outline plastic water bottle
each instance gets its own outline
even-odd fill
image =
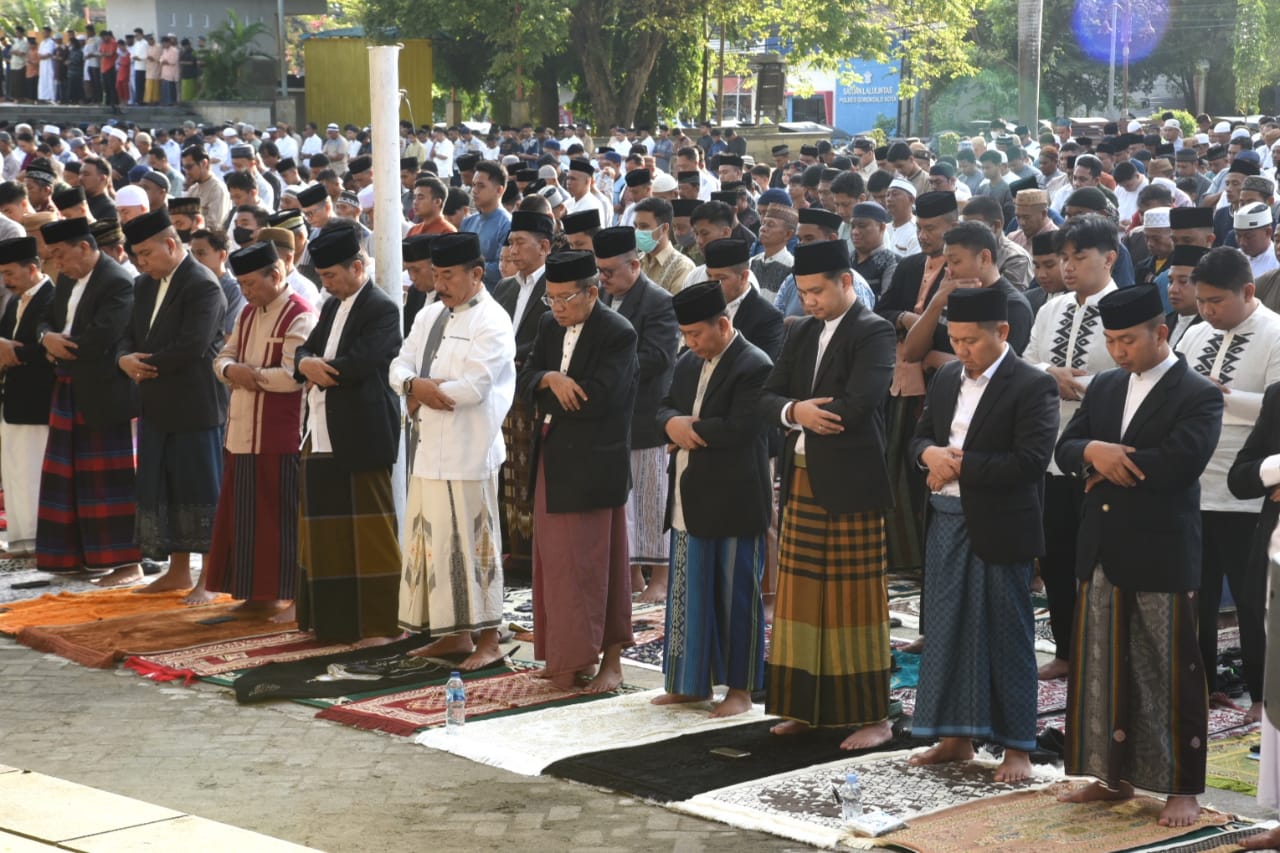
[[[847,823],[861,817],[864,812],[862,801],[862,791],[857,774],[850,773],[846,775],[844,784],[838,790],[842,811],[843,820]]]
[[[453,671],[445,687],[446,713],[446,731],[456,733],[462,728],[466,721],[466,703],[465,686],[458,671]]]

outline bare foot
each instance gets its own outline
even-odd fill
[[[1249,723],[1257,723],[1261,721],[1262,711],[1262,703],[1258,702],[1254,702],[1246,711],[1246,718]]]
[[[1067,677],[1069,673],[1069,661],[1056,657],[1051,661],[1038,668],[1038,680],[1052,680]]]
[[[792,720],[785,720],[770,728],[770,732],[775,735],[784,736],[802,734],[809,732],[812,728],[808,724],[800,721]]]
[[[601,694],[615,691],[622,683],[623,677],[621,665],[621,644],[616,644],[605,649],[598,672],[588,683],[584,688],[584,692],[591,694]]]
[[[775,602],[776,598],[775,594],[769,593],[762,594],[762,600],[764,612],[764,619],[766,624],[773,624]]]
[[[139,594],[153,594],[178,590],[185,590],[193,588],[193,581],[188,570],[175,572],[172,567],[156,580],[146,586],[134,591]],[[137,569],[141,577],[141,568]]]
[[[1121,783],[1118,789],[1113,790],[1104,785],[1099,780],[1090,784],[1075,788],[1058,796],[1060,802],[1085,803],[1099,801],[1120,801],[1132,798],[1134,793],[1132,785],[1125,783]]]
[[[1280,826],[1259,834],[1247,837],[1236,842],[1240,848],[1256,850],[1267,850],[1280,848]]]
[[[750,710],[752,705],[749,691],[738,689],[730,689],[723,700],[716,705],[711,716],[717,718],[724,718],[744,713]]]
[[[191,606],[203,605],[211,602],[217,598],[218,594],[207,590],[202,585],[198,585],[187,595],[182,599],[182,603]]]
[[[355,648],[360,649],[380,646],[392,643],[400,638],[397,636],[385,636],[381,637],[371,637],[365,638],[352,644]]]
[[[103,576],[91,582],[103,588],[126,586],[137,582],[143,579],[143,572],[139,565],[135,564],[131,566],[116,569]]]
[[[436,640],[423,647],[408,652],[406,656],[419,657],[441,657],[456,654],[470,654],[475,651],[475,646],[468,631],[462,633],[447,635]]]
[[[553,675],[543,674],[542,677],[550,680],[554,687],[562,691],[573,691],[579,689],[578,675],[575,671],[570,673],[558,673]]]
[[[924,647],[924,637],[920,636],[909,644],[901,649],[902,652],[912,654],[921,654]]]
[[[291,601],[287,606],[274,615],[270,617],[268,621],[274,624],[284,624],[291,623],[296,621],[296,605]]]
[[[1173,827],[1183,827],[1192,825],[1199,818],[1200,810],[1196,796],[1177,796],[1171,795],[1166,799],[1166,804],[1159,817],[1158,824],[1162,826]]]
[[[888,742],[892,739],[892,724],[887,720],[858,728],[841,743],[840,748],[849,751],[870,749]]]
[[[631,569],[631,588],[633,596],[640,595],[646,586],[642,567],[638,565],[633,565]]]
[[[1006,748],[1004,752],[1004,758],[994,775],[995,781],[999,782],[1010,783],[1025,781],[1032,777],[1032,766],[1027,752]]]
[[[665,584],[659,585],[650,583],[637,598],[637,602],[642,603],[665,603],[667,596],[667,588]]]
[[[908,764],[915,766],[922,766],[971,760],[975,755],[970,739],[962,737],[943,737],[938,744],[929,749],[908,757]]]
[[[479,633],[479,641],[472,652],[460,665],[460,669],[466,671],[475,671],[500,660],[503,656],[498,640],[498,629],[485,629]]]
[[[651,699],[650,704],[659,705],[689,704],[710,701],[714,696],[711,694],[701,696],[684,694],[663,693]]]

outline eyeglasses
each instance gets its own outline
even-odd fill
[[[554,308],[557,304],[566,306],[575,299],[582,295],[582,291],[577,291],[567,296],[561,297],[542,296],[541,301],[546,305]]]

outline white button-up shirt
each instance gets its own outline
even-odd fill
[[[308,393],[307,400],[309,412],[308,417],[308,432],[311,439],[311,453],[332,453],[333,450],[327,426],[326,392],[321,386],[313,386]],[[357,297],[370,284],[366,283],[355,293],[339,302],[323,352],[322,358],[328,362],[337,355],[337,349],[348,318]]]
[[[1000,355],[983,373],[976,377],[970,377],[967,370],[962,369],[962,377],[950,430],[947,447],[963,450],[968,431],[976,411],[993,375],[1007,356],[1010,348],[1006,342]],[[959,497],[961,493],[958,480],[952,480],[944,485],[936,494]]]

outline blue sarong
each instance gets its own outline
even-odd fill
[[[1034,617],[1030,594],[1033,563],[989,564],[972,553],[959,497],[931,495],[925,561],[928,583],[924,584],[922,608],[929,613],[928,633],[922,657],[912,732],[915,737],[967,737],[985,739],[1015,750],[1035,750],[1038,684],[1034,640]]]
[[[764,566],[765,534],[752,537],[702,538],[672,529],[664,654],[665,689],[670,693],[693,696],[709,695],[714,684],[755,692],[764,688],[765,623],[760,585]]]

